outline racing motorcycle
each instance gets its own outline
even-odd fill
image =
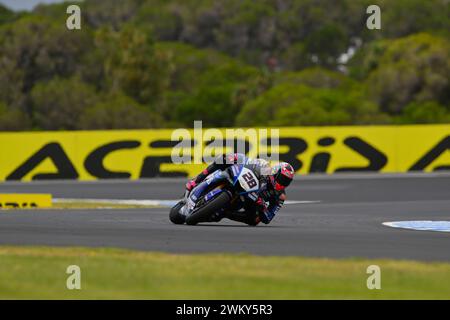
[[[213,218],[216,214],[223,214],[229,211],[237,211],[244,206],[246,201],[250,201],[254,202],[258,197],[258,192],[260,188],[259,179],[248,164],[235,164],[222,171],[219,170],[209,175],[204,181],[209,185],[202,193],[197,202],[195,202],[188,196],[197,188],[202,184],[194,188],[191,192],[186,191],[184,196],[170,211],[170,220],[176,224],[182,224],[195,225],[200,222],[207,222],[214,221]],[[218,185],[211,184],[212,181],[219,176],[224,177]]]

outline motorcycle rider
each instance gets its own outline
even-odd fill
[[[200,188],[195,189],[195,194],[191,194],[190,197],[195,203],[207,186],[206,183],[202,184],[208,175],[218,171],[222,171],[235,164],[242,164],[246,163],[258,177],[260,181],[260,188],[257,199],[252,203],[244,203],[244,211],[230,212],[221,215],[217,214],[211,220],[217,222],[225,217],[232,220],[245,223],[249,225],[256,225],[262,222],[266,224],[270,223],[276,214],[283,205],[286,198],[285,188],[290,184],[294,177],[295,172],[293,168],[289,163],[283,162],[271,167],[267,161],[262,159],[253,159],[247,158],[244,154],[234,153],[236,154],[221,155],[217,157],[215,161],[200,173],[197,177],[186,184],[186,188],[190,193],[197,185]],[[219,173],[218,179],[222,178]]]

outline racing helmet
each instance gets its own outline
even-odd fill
[[[271,179],[273,186],[275,190],[280,191],[286,188],[290,184],[293,179],[295,174],[295,170],[293,168],[289,163],[285,162],[282,162],[272,167],[272,174]]]

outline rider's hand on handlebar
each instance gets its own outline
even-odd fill
[[[261,208],[259,209],[264,209],[266,208],[266,204],[264,200],[260,197],[259,197],[256,202],[257,207]]]

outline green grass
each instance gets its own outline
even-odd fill
[[[425,263],[409,261],[348,259],[342,260],[293,257],[264,257],[239,254],[210,254],[182,255],[159,253],[151,253],[111,249],[65,248],[40,247],[0,247],[0,299],[7,299],[408,299],[450,299],[450,263]],[[67,290],[66,285],[66,267],[74,264],[80,266],[82,290]],[[381,269],[381,290],[368,290],[366,286],[367,275],[366,270],[370,264],[378,264]]]

